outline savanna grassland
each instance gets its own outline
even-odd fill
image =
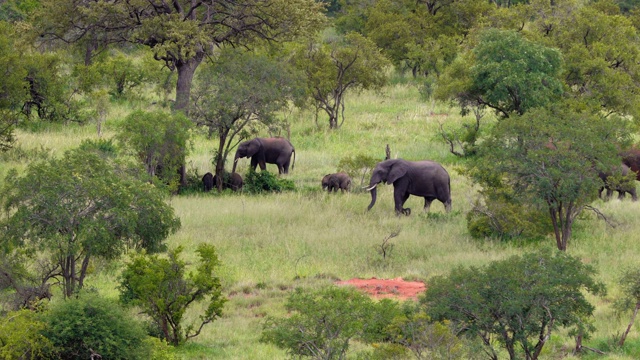
[[[295,168],[285,177],[295,183],[297,191],[258,196],[215,192],[173,196],[169,201],[182,221],[181,229],[166,240],[170,248],[184,246],[186,259],[195,259],[195,245],[204,242],[215,245],[222,263],[220,274],[228,301],[221,318],[205,327],[201,335],[175,351],[183,359],[281,359],[287,357],[284,351],[258,341],[264,316],[284,316],[284,302],[289,292],[296,287],[321,287],[339,279],[358,277],[397,278],[429,282],[431,276],[445,274],[456,266],[478,266],[539,247],[555,248],[555,240],[505,242],[472,239],[467,230],[465,217],[478,191],[461,173],[462,161],[450,153],[438,136],[439,123],[458,124],[463,120],[456,110],[440,103],[422,100],[415,86],[398,83],[387,87],[380,93],[367,92],[347,98],[344,124],[339,130],[330,130],[321,117],[317,125],[311,112],[294,111],[282,116],[290,123],[291,141],[296,147]],[[616,282],[623,268],[639,265],[640,204],[628,200],[592,203],[617,226],[611,227],[591,212],[585,212],[576,223],[568,252],[595,267],[608,290],[606,297],[588,298],[595,307],[595,333],[583,345],[600,349],[625,329],[630,314],[617,318],[609,306],[619,293]],[[392,156],[409,160],[431,159],[442,163],[451,175],[453,210],[447,215],[441,202],[433,202],[430,214],[421,213],[423,199],[411,197],[405,206],[413,209],[411,217],[396,217],[393,209],[392,186],[382,186],[374,209],[366,212],[371,196],[361,188],[361,180],[354,177],[353,192],[331,194],[321,191],[320,180],[324,174],[335,172],[341,158],[361,154],[383,159],[387,143]],[[97,137],[95,125],[79,128],[69,127],[17,133],[17,145],[21,150],[59,153],[80,143],[82,139]],[[117,281],[123,260],[115,263],[97,263],[86,283],[108,297],[118,297]],[[210,171],[215,142],[195,131],[187,169],[203,174]],[[544,359],[575,358],[571,353],[575,343],[571,337],[557,331],[544,349]],[[597,357],[609,359],[640,359],[640,341],[634,328],[625,346],[626,352]],[[105,122],[103,136],[112,136],[114,124],[131,110],[128,106],[116,105]],[[0,164],[2,179],[10,167],[24,167],[24,159],[17,158]],[[384,258],[378,249],[385,239],[396,231],[399,235],[391,239],[392,250]],[[249,159],[241,159],[238,166],[243,175],[249,168]],[[274,164],[266,166],[270,172],[276,171]],[[597,356],[587,351],[585,358]]]

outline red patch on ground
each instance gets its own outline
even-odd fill
[[[367,279],[359,279],[356,278],[348,280],[342,281],[337,281],[336,284],[341,285],[351,285],[366,292],[373,297],[377,299],[384,298],[394,298],[402,300],[412,299],[415,300],[420,293],[424,292],[425,288],[425,284],[421,282],[405,281],[401,278],[389,279],[379,279],[375,278]]]

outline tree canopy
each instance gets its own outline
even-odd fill
[[[113,259],[120,255],[126,248],[144,248],[151,252],[165,250],[164,239],[179,228],[180,222],[169,205],[164,202],[164,194],[153,186],[129,175],[126,167],[119,166],[112,157],[98,150],[90,143],[85,143],[79,148],[67,151],[61,158],[53,158],[30,163],[22,175],[13,170],[8,173],[0,197],[5,216],[0,223],[2,230],[0,248],[16,257],[31,253],[30,259],[41,262],[39,266],[46,279],[60,279],[66,297],[82,287],[89,269],[90,260],[95,257]],[[34,254],[40,254],[43,259],[38,259]]]

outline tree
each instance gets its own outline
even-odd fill
[[[624,271],[618,282],[622,290],[622,296],[614,301],[614,307],[617,312],[621,314],[631,311],[631,317],[627,327],[620,337],[618,344],[619,346],[623,346],[629,333],[633,326],[638,313],[640,310],[640,269],[637,268],[633,269],[628,269]]]
[[[329,43],[317,44],[310,43],[306,48],[299,48],[294,59],[295,66],[305,72],[308,82],[308,92],[316,110],[316,123],[319,110],[323,110],[329,117],[329,128],[338,129],[344,121],[344,99],[347,91],[355,91],[371,89],[379,89],[387,83],[387,69],[391,63],[382,55],[377,47],[369,40],[357,33],[351,33],[344,36],[333,39]],[[341,117],[342,122],[338,122]]]
[[[263,1],[233,0],[216,1],[210,0],[179,0],[159,3],[147,0],[102,2],[82,0],[42,0],[42,7],[37,15],[37,28],[45,39],[74,43],[82,42],[85,50],[85,63],[89,63],[95,52],[110,44],[127,42],[145,45],[153,50],[155,59],[163,62],[178,73],[175,109],[186,110],[189,103],[192,79],[197,68],[206,57],[212,55],[215,48],[225,44],[236,46],[246,46],[256,39],[268,40],[287,39],[316,32],[324,22],[323,5],[312,0],[267,0]]]
[[[129,114],[122,123],[118,125],[116,137],[123,148],[142,163],[147,173],[151,177],[156,176],[168,183],[177,183],[178,171],[187,155],[190,131],[192,122],[181,113],[170,113],[161,110],[151,111],[138,110]]]
[[[214,158],[215,174],[218,179],[223,179],[225,163],[229,153],[247,134],[246,128],[253,123],[261,123],[268,126],[276,122],[276,113],[288,107],[290,103],[301,97],[304,90],[300,80],[302,76],[291,69],[286,63],[259,53],[237,49],[225,49],[213,62],[203,67],[195,84],[191,114],[197,124],[208,128],[210,135],[214,133],[218,135],[218,145]],[[222,181],[215,186],[222,191]]]
[[[53,344],[41,332],[46,329],[46,324],[40,319],[40,315],[36,312],[28,309],[20,309],[22,310],[13,311],[6,313],[0,319],[0,359],[42,359],[53,358],[54,350]]]
[[[562,328],[574,328],[581,332],[591,329],[587,319],[593,315],[594,307],[585,298],[583,290],[595,295],[604,295],[605,286],[594,279],[596,273],[594,268],[563,252],[546,250],[493,262],[483,267],[455,268],[448,276],[438,276],[431,279],[424,297],[420,301],[428,315],[435,321],[451,320],[458,329],[472,336],[481,338],[486,348],[485,352],[491,359],[498,360],[495,345],[500,344],[505,347],[511,359],[521,358],[522,352],[527,360],[537,359],[553,331]]]
[[[43,313],[40,317],[45,325],[41,332],[53,346],[57,359],[76,359],[80,358],[89,359],[147,359],[151,351],[143,325],[132,317],[114,301],[102,297],[95,293],[82,292],[78,297],[71,298],[61,302],[54,303],[49,310]]]
[[[468,78],[464,82],[465,88],[448,87],[442,90],[445,94],[459,102],[463,106],[469,103],[477,103],[495,110],[500,117],[508,117],[513,114],[521,115],[530,109],[537,107],[543,107],[557,100],[563,92],[563,85],[559,78],[562,68],[562,59],[560,53],[556,50],[527,40],[517,32],[492,29],[483,32],[477,45],[473,50],[467,64],[469,68],[468,73],[460,72],[454,74]]]
[[[547,211],[551,221],[558,249],[566,250],[574,221],[584,208],[596,198],[602,183],[598,176],[600,170],[607,171],[620,164],[617,152],[627,138],[625,122],[614,117],[604,118],[599,115],[572,110],[566,102],[547,109],[534,109],[521,116],[513,116],[498,122],[488,138],[478,148],[479,159],[470,164],[471,177],[484,188],[511,188],[515,197]]]
[[[133,254],[121,276],[120,285],[120,298],[124,303],[139,306],[144,314],[148,315],[152,320],[162,338],[176,346],[200,334],[203,326],[213,321],[221,315],[223,305],[226,301],[222,294],[220,280],[215,271],[220,264],[214,247],[208,244],[200,243],[196,251],[199,258],[199,262],[194,271],[187,272],[187,263],[179,258],[184,248],[180,247],[168,252],[168,258],[162,258],[156,255],[148,255],[144,253]],[[192,305],[208,297],[204,314],[200,316],[200,323],[198,327],[190,325],[183,329],[183,317],[187,309]]]
[[[42,257],[50,261],[38,260],[46,279],[59,279],[63,286],[63,293],[67,298],[83,286],[92,258],[116,259],[127,248],[144,248],[151,252],[164,251],[163,240],[179,228],[180,222],[169,205],[165,203],[163,193],[151,185],[129,175],[129,168],[117,164],[112,155],[96,150],[100,144],[86,142],[79,148],[67,151],[61,158],[54,158],[30,163],[21,175],[12,169],[7,175],[4,186],[0,193],[0,202],[5,215],[0,224],[2,231],[0,246],[2,250],[17,256],[26,251],[31,253],[31,259]]]

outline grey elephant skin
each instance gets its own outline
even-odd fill
[[[393,184],[394,188],[395,211],[397,215],[403,214],[410,215],[411,209],[402,207],[410,195],[422,197],[425,198],[424,211],[428,212],[432,201],[436,199],[444,204],[447,213],[451,210],[450,176],[441,164],[433,161],[409,161],[401,159],[390,159],[378,163],[374,169],[367,190],[371,192],[371,202],[368,207],[368,211],[373,207],[376,201],[377,193],[376,187],[379,183],[384,182],[388,184]]]
[[[243,185],[243,177],[239,174],[235,172],[231,174],[225,173],[223,180],[222,189],[230,189],[235,192],[240,191]],[[217,183],[217,175],[213,175],[213,183],[215,187]]]
[[[621,176],[625,177],[629,175],[631,171],[631,168],[623,163],[610,172],[599,172],[599,177],[603,182],[603,186],[599,190],[598,196],[602,197],[602,190],[607,189],[605,199],[610,199],[614,191],[618,191],[618,199],[623,200],[627,192],[632,195],[632,201],[637,201],[637,196],[635,180],[633,181],[623,181],[618,184],[613,184],[607,179],[611,176]]]
[[[207,192],[211,190],[213,188],[214,184],[214,176],[212,173],[208,172],[203,176],[203,178],[202,179],[204,191]]]
[[[350,190],[351,179],[347,173],[343,172],[338,173],[330,174],[325,175],[322,180],[321,185],[322,183],[322,189],[331,192],[337,192],[339,189],[342,192]]]
[[[265,172],[267,163],[278,165],[279,174],[288,174],[290,163],[293,170],[295,163],[295,148],[287,139],[279,137],[273,138],[256,138],[240,143],[236,152],[234,159],[234,164],[232,173],[235,173],[238,158],[251,157],[251,169],[255,170],[257,165],[260,165],[261,170]],[[293,162],[290,161],[293,154]]]

